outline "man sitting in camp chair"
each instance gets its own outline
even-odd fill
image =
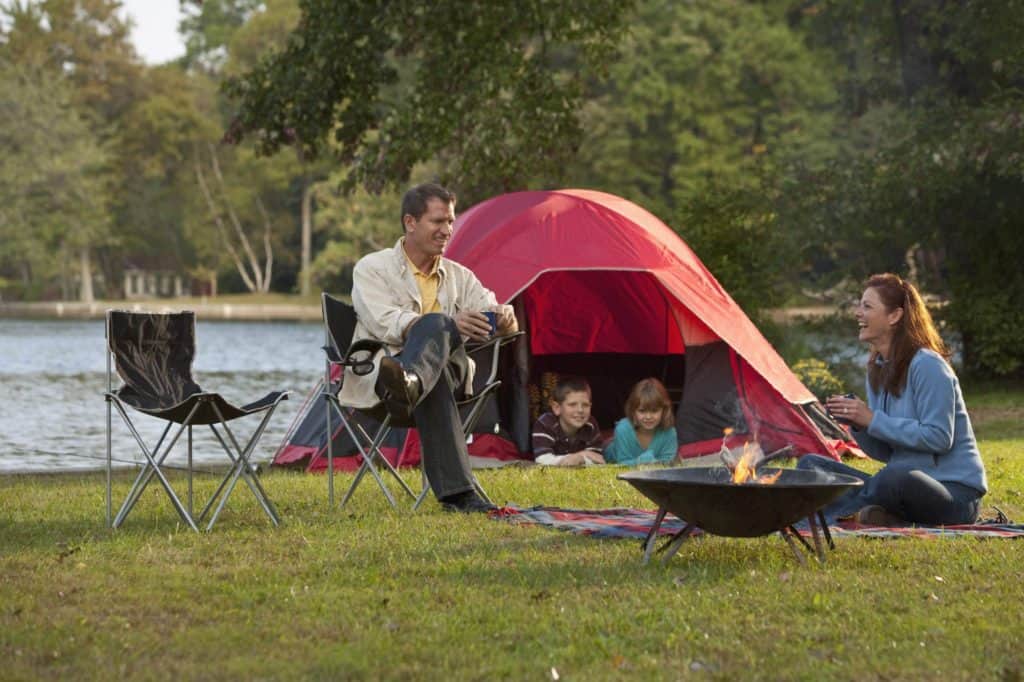
[[[342,403],[365,409],[383,402],[395,417],[412,414],[421,438],[424,471],[435,495],[447,511],[485,512],[494,508],[476,493],[455,396],[471,389],[474,367],[464,348],[464,340],[487,340],[493,331],[485,312],[495,312],[497,334],[517,332],[517,321],[510,306],[498,306],[494,293],[483,286],[471,270],[441,256],[451,236],[454,219],[455,194],[436,184],[424,184],[411,188],[403,197],[400,215],[405,235],[392,247],[367,255],[356,264],[353,274],[352,302],[359,320],[352,340],[372,339],[386,344],[388,353],[380,350],[374,358],[374,371],[362,377],[346,369],[340,397]]]

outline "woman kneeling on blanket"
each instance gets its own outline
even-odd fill
[[[827,400],[828,411],[838,419],[850,424],[857,443],[870,457],[887,463],[874,477],[840,463],[813,454],[801,457],[797,466],[853,475],[865,481],[865,486],[851,491],[822,510],[831,519],[855,515],[857,522],[874,525],[901,525],[912,523],[935,525],[970,524],[977,520],[981,498],[987,490],[986,475],[956,375],[948,363],[948,353],[916,288],[893,274],[881,274],[870,277],[856,310],[860,340],[872,345],[867,367],[867,401],[835,395]]]

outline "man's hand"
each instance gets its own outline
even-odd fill
[[[487,317],[480,312],[471,312],[465,311],[457,313],[453,318],[461,334],[477,341],[487,341],[490,337],[491,328]]]
[[[515,316],[513,307],[510,305],[500,305],[495,308],[497,316],[497,326],[499,333],[504,334],[515,333],[518,329],[518,324]]]
[[[593,451],[588,450],[581,452],[588,461],[593,464],[606,464],[605,460],[601,454]]]

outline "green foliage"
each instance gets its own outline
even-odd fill
[[[0,57],[0,109],[7,124],[0,128],[0,145],[6,152],[0,156],[0,239],[3,243],[0,265],[21,270],[26,290],[33,276],[55,276],[71,259],[79,259],[81,252],[110,243],[110,181],[109,152],[91,133],[89,119],[71,102],[73,91],[65,79],[38,68],[16,66]]]
[[[584,109],[587,132],[574,172],[588,184],[626,196],[660,215],[671,215],[693,201],[700,202],[709,190],[761,191],[762,179],[797,161],[810,164],[819,162],[832,152],[831,133],[836,92],[830,79],[832,63],[827,52],[809,49],[802,35],[787,24],[784,11],[758,3],[740,2],[647,0],[640,5],[607,80],[592,85],[595,96]],[[721,203],[735,195],[722,195]]]
[[[186,53],[182,61],[186,67],[199,67],[210,72],[217,71],[226,59],[228,54],[228,46],[235,34],[245,23],[263,4],[262,0],[207,0],[200,2],[182,2],[182,7],[187,13],[180,26],[180,31],[185,39]]]
[[[844,88],[849,124],[843,152],[821,169],[808,169],[792,188],[808,248],[805,259],[816,249],[815,268],[817,272],[842,271],[859,280],[873,271],[894,270],[915,278],[922,287],[950,299],[943,318],[962,338],[965,369],[982,374],[1004,375],[1019,372],[1024,362],[1018,301],[1024,296],[1024,283],[1018,263],[1022,247],[1024,195],[1024,90],[1024,13],[1018,0],[989,3],[961,3],[912,0],[894,5],[830,2],[811,22],[818,37],[843,34],[835,49],[850,66]]]
[[[576,113],[580,102],[582,73],[607,63],[630,2],[621,0],[528,0],[511,11],[504,3],[466,3],[459,0],[341,3],[330,0],[308,0],[302,4],[302,20],[283,51],[265,59],[245,77],[229,79],[225,88],[238,101],[239,113],[231,135],[254,133],[261,149],[269,153],[295,142],[311,157],[329,145],[349,168],[349,182],[375,190],[405,182],[417,163],[438,157],[444,161],[442,180],[474,198],[525,187],[531,178],[560,178],[579,141],[581,133]],[[556,68],[571,59],[572,70]]]
[[[781,304],[787,296],[787,282],[792,282],[789,273],[793,265],[789,234],[780,223],[767,187],[748,190],[709,183],[704,190],[696,195],[678,215],[676,219],[670,222],[747,314],[756,319],[764,309]]]
[[[792,367],[793,371],[802,382],[823,404],[828,396],[844,393],[844,383],[832,373],[827,363],[817,359],[809,358],[797,361]]]
[[[327,242],[312,264],[311,273],[313,283],[322,289],[336,293],[348,293],[351,288],[351,272],[359,258],[369,252],[391,247],[403,232],[399,218],[401,198],[397,192],[386,191],[379,195],[373,195],[361,188],[348,192],[340,189],[346,179],[343,171],[332,175],[316,186],[317,216],[317,230],[326,235]]]

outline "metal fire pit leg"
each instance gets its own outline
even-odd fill
[[[797,531],[795,527],[791,525],[787,527],[787,531],[800,542],[809,554],[814,554],[814,549],[808,541]]]
[[[806,566],[807,561],[791,537],[791,528],[788,527],[783,529],[779,530],[780,535],[784,538],[801,566]],[[797,533],[797,537],[803,540]]]
[[[667,505],[662,505],[659,509],[654,522],[645,540],[643,547],[644,552],[642,562],[643,565],[649,564],[650,559],[657,539],[658,531],[667,513]]]
[[[817,521],[815,518],[815,514],[812,513],[808,518],[808,520],[812,533],[817,557],[820,564],[825,564],[825,553]]]
[[[816,514],[828,545],[829,549],[834,550],[835,548],[835,544],[830,532],[828,524],[823,513],[819,510]]]
[[[683,529],[676,534],[657,551],[667,551],[662,559],[663,564],[667,564],[672,557],[677,553],[684,541],[690,537],[690,533],[696,527],[691,523],[687,523]]]

